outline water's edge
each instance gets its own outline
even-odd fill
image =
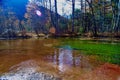
[[[4,75],[0,76],[0,80],[63,80],[60,78],[56,77],[53,75],[48,74],[43,72],[38,72],[33,68],[25,68],[21,70],[14,73],[14,72],[5,73]]]

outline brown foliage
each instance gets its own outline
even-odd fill
[[[56,30],[54,27],[51,27],[49,30],[50,33],[55,34]]]

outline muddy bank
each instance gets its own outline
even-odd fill
[[[104,63],[106,64],[102,65],[95,69],[91,72],[88,73],[81,76],[79,80],[120,80],[120,66],[114,64]]]

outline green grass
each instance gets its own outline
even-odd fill
[[[63,40],[62,41],[62,45],[69,45],[74,49],[76,49],[84,52],[85,55],[98,55],[99,56],[99,60],[106,62],[117,64],[120,64],[120,43],[115,43],[107,42],[101,41],[103,42],[90,40],[85,40],[71,39],[65,39]]]

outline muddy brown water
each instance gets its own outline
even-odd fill
[[[99,61],[97,61],[97,57],[99,56],[84,56],[80,51],[72,50],[70,46],[68,45],[64,47],[66,48],[59,47],[61,48],[57,48],[54,46],[58,46],[60,42],[56,39],[29,39],[25,40],[12,40],[0,41],[0,73],[1,75],[8,72],[13,71],[13,72],[17,70],[15,69],[27,68],[29,67],[36,68],[38,72],[43,72],[54,75],[60,77],[64,80],[79,80],[83,77],[80,77],[91,72],[97,67],[104,63],[102,63]],[[90,80],[88,79],[82,79],[85,80]]]

